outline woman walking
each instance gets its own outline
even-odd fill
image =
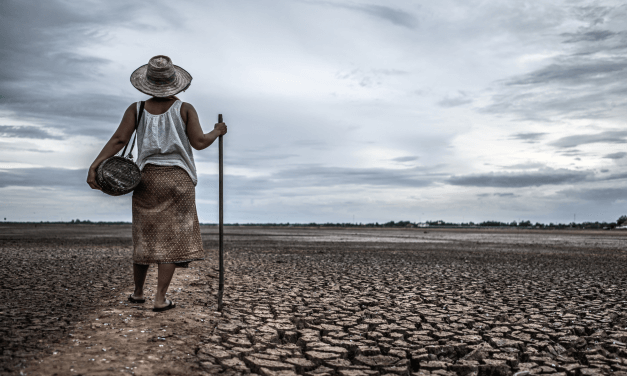
[[[227,126],[223,123],[216,124],[211,132],[203,134],[197,113],[191,104],[180,101],[175,95],[187,89],[190,85],[192,78],[188,72],[173,64],[169,57],[160,55],[150,59],[149,63],[138,68],[131,76],[131,84],[141,92],[152,96],[141,111],[141,102],[131,104],[127,109],[118,128],[90,167],[87,182],[92,189],[100,189],[96,181],[96,169],[101,162],[119,152],[129,141],[135,129],[136,119],[141,117],[137,127],[138,166],[142,172],[141,182],[134,191],[132,200],[133,264],[135,291],[127,298],[133,303],[145,303],[144,286],[149,264],[158,264],[158,281],[153,310],[158,312],[174,308],[175,303],[164,298],[176,267],[187,267],[188,262],[205,259],[195,202],[196,169],[191,148],[202,150],[211,145],[219,136],[227,133]]]

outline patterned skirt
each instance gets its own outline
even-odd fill
[[[143,168],[141,182],[134,191],[132,199],[132,208],[133,224],[132,228],[134,249],[133,256],[133,263],[147,265],[153,263],[183,263],[191,261],[204,259],[204,254],[195,202],[195,187],[188,173],[181,168],[173,166],[161,166],[149,164]]]

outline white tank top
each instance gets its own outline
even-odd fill
[[[138,151],[137,164],[141,171],[148,164],[167,166],[178,166],[185,170],[189,175],[195,186],[197,183],[196,169],[190,143],[186,133],[186,126],[180,114],[180,109],[183,102],[177,100],[165,113],[158,115],[154,115],[149,113],[144,109],[143,115],[137,127],[137,143]],[[139,113],[140,101],[137,104],[137,112]]]

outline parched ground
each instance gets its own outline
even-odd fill
[[[227,227],[227,278],[223,313],[216,312],[217,276],[216,227],[202,227],[209,259],[176,272],[168,297],[177,303],[177,308],[163,313],[152,313],[152,301],[133,305],[125,299],[132,290],[130,226],[60,225],[5,225],[0,225],[0,374],[57,375],[108,375],[124,373],[150,375],[258,374],[263,375],[407,375],[411,374],[468,375],[550,374],[575,376],[601,374],[627,375],[627,231],[464,231],[420,229],[391,230]],[[149,298],[156,285],[156,269],[150,268],[147,285]]]

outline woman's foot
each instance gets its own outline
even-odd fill
[[[168,310],[176,307],[175,303],[174,303],[170,300],[166,299],[162,305],[158,305],[156,303],[152,311],[159,312],[160,312]]]
[[[145,301],[143,294],[130,294],[128,298],[129,301],[133,303],[144,303]]]

